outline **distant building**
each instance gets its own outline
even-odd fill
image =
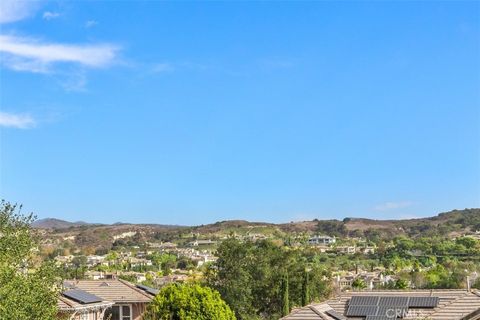
[[[308,240],[308,244],[313,245],[329,245],[335,243],[336,241],[335,237],[326,236],[322,235],[317,235],[312,237]]]
[[[356,247],[354,246],[339,246],[335,248],[337,253],[350,254],[354,254],[356,251]]]
[[[216,244],[216,241],[213,241],[209,239],[207,240],[197,240],[193,241],[188,244],[190,246],[196,246],[211,245]]]
[[[102,264],[105,261],[106,257],[107,256],[90,255],[88,256],[87,257],[87,266],[90,267],[91,267]]]
[[[379,272],[363,272],[358,274],[350,273],[342,276],[338,275],[335,281],[335,286],[342,290],[351,290],[353,282],[357,279],[363,280],[367,286],[368,290],[372,290],[375,288],[380,288],[386,285],[390,282],[397,280],[397,277],[389,275],[385,276]]]
[[[133,268],[138,267],[152,266],[153,262],[150,260],[141,258],[137,258],[131,257],[133,258],[129,258],[128,261],[129,262],[131,267]]]
[[[362,247],[358,248],[359,251],[364,254],[374,254],[375,252],[375,247],[369,246],[365,246],[367,247]]]
[[[98,280],[105,279],[105,273],[101,271],[86,271],[85,274],[85,278],[92,280]]]
[[[154,281],[156,286],[162,287],[170,283],[179,282],[183,282],[187,281],[189,277],[188,275],[180,274],[173,274],[171,275],[165,276],[156,278]]]
[[[140,283],[141,283],[147,280],[146,273],[138,272],[128,271],[126,272],[119,272],[119,276],[129,276],[135,279],[135,282]]]

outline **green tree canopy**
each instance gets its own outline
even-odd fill
[[[235,315],[228,305],[224,302],[218,292],[208,287],[204,287],[197,284],[180,284],[176,283],[163,287],[148,307],[144,318],[147,320],[236,320]]]
[[[367,286],[364,280],[360,278],[356,278],[352,283],[352,288],[357,289],[363,289],[367,288]]]
[[[24,215],[20,214],[20,208],[2,200],[0,204],[0,319],[29,320],[48,320],[55,319],[57,314],[57,291],[59,284],[56,279],[53,265],[39,262],[35,263],[37,244],[37,240],[30,225],[35,218],[31,215]]]
[[[218,260],[211,265],[206,275],[207,283],[219,291],[222,296],[235,312],[238,319],[278,319],[285,313],[287,302],[289,309],[300,306],[315,300],[320,300],[330,294],[330,288],[327,282],[323,280],[324,272],[321,264],[317,264],[303,251],[287,249],[267,240],[254,242],[242,242],[233,238],[222,242],[217,251]],[[308,268],[308,281],[304,279]],[[288,272],[288,278],[284,277]]]

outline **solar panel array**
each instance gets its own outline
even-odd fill
[[[366,320],[378,320],[402,318],[408,314],[409,308],[435,308],[439,302],[439,297],[420,297],[398,296],[353,296],[349,302],[346,316],[351,317],[366,317]]]
[[[370,315],[376,315],[377,313],[378,306],[374,305],[375,306],[369,305],[349,305],[346,315],[350,317],[360,317]]]
[[[380,306],[378,307],[376,315],[379,316],[386,316],[391,318],[389,319],[396,318],[402,318],[406,315],[407,315],[409,309],[407,305],[401,306],[395,306],[392,305],[388,306]]]
[[[383,306],[406,306],[408,305],[409,297],[407,296],[384,296],[380,297],[378,305]]]
[[[331,310],[327,310],[326,313],[332,317],[337,320],[347,320],[347,318],[343,315],[339,313],[332,309]]]
[[[352,296],[349,303],[351,305],[377,305],[380,297],[378,296]]]
[[[408,312],[408,306],[368,306],[362,305],[364,306],[349,306],[347,310],[347,316],[352,317],[378,316],[388,316],[392,319],[397,318],[403,318]]]
[[[390,320],[393,318],[386,316],[380,316],[374,315],[370,315],[366,317],[366,320]]]
[[[439,301],[439,297],[410,297],[408,304],[409,307],[414,308],[434,308],[438,305]]]
[[[62,293],[65,297],[69,298],[82,304],[88,304],[102,301],[102,299],[97,296],[94,295],[82,290],[76,289],[72,290],[69,290]]]

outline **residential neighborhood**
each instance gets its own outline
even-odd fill
[[[0,0],[0,320],[480,320],[480,0],[376,1],[270,1],[61,0]]]

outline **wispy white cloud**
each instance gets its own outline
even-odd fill
[[[409,207],[413,205],[413,202],[409,201],[400,201],[398,202],[386,202],[378,205],[374,207],[374,210],[379,211],[387,211],[392,210],[405,208]]]
[[[0,24],[15,22],[26,18],[33,14],[36,10],[40,3],[41,2],[35,1],[31,1],[9,0],[0,0]]]
[[[36,121],[31,115],[27,114],[19,114],[3,112],[0,111],[0,127],[8,127],[20,129],[28,129],[33,127],[36,125]]]
[[[94,20],[89,20],[85,22],[85,28],[90,28],[95,26],[98,25],[98,22]]]
[[[160,73],[173,71],[176,68],[170,63],[158,63],[154,65],[151,70],[154,73]]]
[[[51,20],[57,18],[61,16],[61,14],[57,12],[53,12],[47,11],[43,13],[43,19],[47,20]]]
[[[3,55],[2,62],[4,66],[17,71],[44,72],[48,72],[55,63],[72,63],[87,67],[95,68],[106,67],[114,62],[119,50],[119,47],[109,44],[81,44],[83,45],[70,44],[48,43],[33,39],[6,35],[0,35],[0,51]]]

